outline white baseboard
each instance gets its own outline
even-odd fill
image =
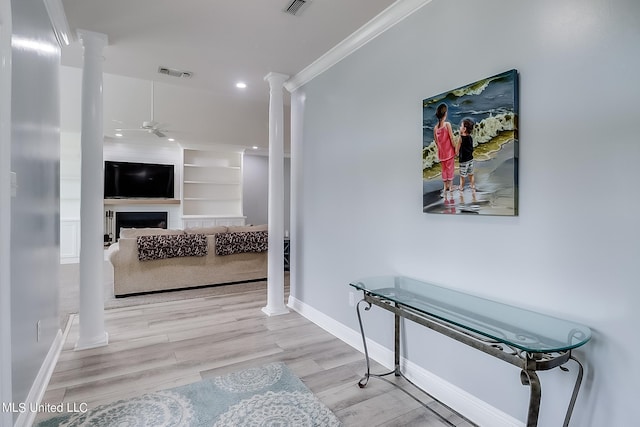
[[[523,427],[524,423],[503,412],[441,378],[429,371],[406,359],[402,359],[403,374],[419,387],[441,402],[447,405],[480,426],[501,427]],[[359,333],[310,306],[290,296],[288,302],[289,307],[333,335],[359,351],[364,353],[361,335]],[[370,358],[389,369],[393,368],[394,352],[374,341],[367,339],[367,345]]]
[[[25,403],[25,408],[37,408],[41,402],[47,388],[48,384],[56,365],[63,346],[68,329],[67,327],[64,334],[59,329],[56,335],[27,396]],[[26,410],[21,412],[17,418],[14,427],[29,427],[33,425],[37,411]]]

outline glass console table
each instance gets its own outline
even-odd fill
[[[358,383],[361,388],[366,386],[370,377],[381,377],[391,374],[404,377],[400,369],[400,317],[408,319],[521,368],[521,383],[530,387],[530,395],[526,427],[537,426],[541,395],[541,385],[536,371],[543,371],[559,367],[565,371],[569,370],[563,365],[572,359],[578,365],[578,374],[563,425],[568,426],[584,373],[582,365],[570,352],[589,341],[592,333],[588,327],[572,322],[475,296],[401,276],[381,276],[354,281],[349,284],[364,293],[364,298],[355,305],[364,347],[367,369],[365,375]],[[366,312],[374,305],[394,313],[395,323],[394,370],[381,374],[372,374],[360,309],[364,302]]]

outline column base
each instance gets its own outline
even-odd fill
[[[289,311],[284,305],[281,307],[266,307],[262,308],[262,311],[269,316],[275,316],[287,314],[289,313]]]
[[[82,341],[80,338],[76,343],[74,350],[75,351],[85,350],[95,348],[106,346],[108,345],[108,333],[104,331],[104,335],[100,335],[89,340]]]

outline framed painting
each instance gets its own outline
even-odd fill
[[[423,147],[422,151],[423,179],[423,213],[518,216],[518,70],[511,70],[466,85],[423,100]]]

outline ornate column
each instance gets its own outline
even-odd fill
[[[268,252],[268,283],[267,306],[261,310],[270,316],[289,313],[284,302],[284,169],[284,117],[283,84],[290,77],[283,74],[271,72],[263,78],[270,84],[269,123],[269,159],[268,214],[269,245]]]
[[[108,335],[104,328],[103,272],[104,261],[103,234],[103,89],[102,52],[108,41],[107,35],[79,29],[78,36],[84,46],[84,58],[82,82],[81,145],[81,202],[80,211],[81,225],[80,248],[80,284],[79,337],[75,349],[80,350],[108,345]]]

